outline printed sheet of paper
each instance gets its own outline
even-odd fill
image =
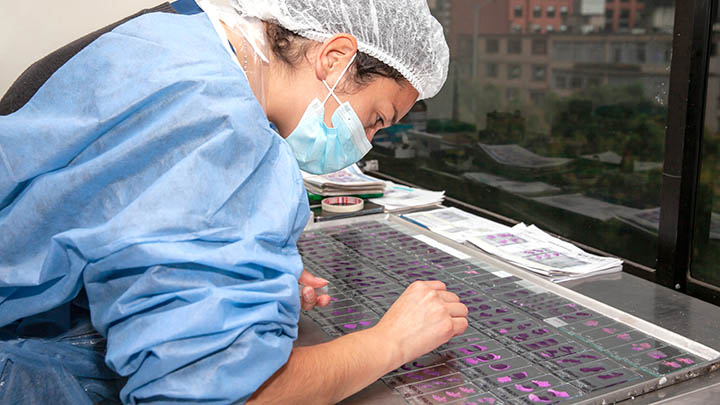
[[[465,212],[453,207],[403,215],[403,217],[420,224],[434,232],[460,243],[467,241],[472,237],[481,235],[488,232],[501,232],[510,228],[506,226]]]
[[[528,270],[547,276],[558,277],[569,277],[617,271],[621,270],[622,260],[615,258],[603,257],[590,254],[569,243],[554,237],[542,231],[533,225],[519,224],[508,230],[500,232],[490,232],[470,238],[469,242],[481,249]]]
[[[371,202],[384,206],[386,211],[391,212],[397,212],[413,208],[423,208],[441,204],[444,199],[444,191],[431,191],[409,187],[386,181],[385,194],[383,197],[370,199]]]

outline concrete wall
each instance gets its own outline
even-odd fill
[[[20,74],[31,64],[48,53],[79,37],[116,21],[143,9],[160,4],[163,0],[65,0],[61,1],[45,0],[0,0],[0,95],[4,94],[15,79]]]

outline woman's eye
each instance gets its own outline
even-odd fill
[[[380,115],[378,115],[376,120],[376,124],[378,124],[378,123],[384,126],[384,121]]]

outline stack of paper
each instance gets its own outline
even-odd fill
[[[465,212],[455,208],[445,208],[435,210],[403,215],[402,217],[419,224],[436,233],[460,243],[468,243],[511,264],[544,276],[555,282],[559,282],[602,274],[622,271],[622,259],[592,255],[567,242],[565,242],[542,231],[533,225],[527,226],[521,223],[511,228]]]
[[[469,238],[491,232],[500,232],[509,230],[509,227],[494,222],[465,212],[453,207],[402,215],[402,217],[429,229],[434,232],[459,243],[466,242]]]
[[[384,206],[386,212],[399,212],[411,209],[425,208],[440,205],[444,199],[444,191],[440,191],[436,192],[399,185],[389,181],[386,181],[385,194],[383,197],[370,199],[371,202]]]
[[[385,190],[385,182],[381,180],[365,175],[355,164],[349,167],[333,173],[322,175],[313,175],[302,171],[304,184],[308,192],[313,194],[325,196],[356,195],[372,195],[383,194]]]
[[[488,253],[498,257],[517,266],[545,276],[556,282],[622,271],[622,260],[610,257],[603,257],[587,253],[572,244],[551,236],[533,225],[527,226],[521,223],[503,232],[490,232],[469,238],[469,242]]]

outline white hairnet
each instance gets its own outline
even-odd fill
[[[321,42],[337,33],[349,33],[357,38],[359,50],[393,67],[405,77],[419,93],[419,99],[430,98],[437,94],[447,78],[449,52],[441,24],[431,15],[426,0],[232,0],[231,4],[243,15],[277,23],[281,26],[304,37]]]

